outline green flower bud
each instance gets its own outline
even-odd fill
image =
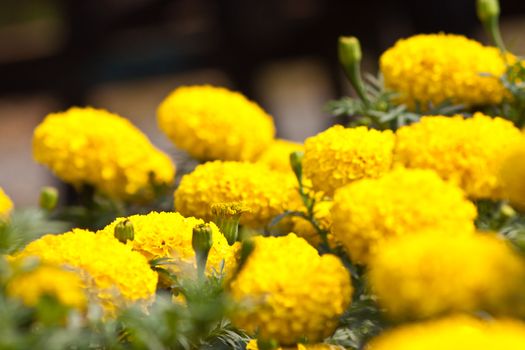
[[[500,13],[500,8],[498,0],[477,0],[477,13],[478,17],[482,23],[484,23],[494,17],[499,17]]]
[[[245,212],[248,211],[246,207],[244,207],[242,203],[238,202],[232,202],[230,203],[218,203],[212,204],[211,209],[212,213],[214,216],[213,220],[217,225],[227,240],[229,245],[233,245],[237,241],[238,235],[238,228],[241,215]]]
[[[290,162],[292,169],[294,172],[300,184],[302,184],[302,161],[304,157],[304,152],[300,151],[296,151],[290,154]]]
[[[369,102],[361,75],[360,68],[362,53],[359,41],[356,37],[340,37],[338,44],[338,54],[339,60],[347,77],[361,100],[368,106]]]
[[[56,188],[48,186],[44,186],[46,187],[42,187],[40,194],[39,201],[39,205],[42,209],[50,211],[54,209],[56,206],[58,202],[59,196],[58,190]]]
[[[198,224],[193,229],[192,242],[192,246],[195,253],[198,273],[199,277],[203,278],[209,252],[213,244],[212,230],[209,224]]]
[[[128,219],[124,219],[124,220],[120,222],[115,226],[114,233],[115,238],[117,238],[120,242],[125,244],[128,240],[133,241],[134,237],[134,228],[132,222]]]

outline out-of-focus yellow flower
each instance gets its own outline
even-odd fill
[[[426,170],[398,168],[378,179],[364,179],[345,186],[337,191],[334,198],[334,205],[332,209],[332,231],[334,238],[344,246],[354,262],[366,265],[371,254],[375,254],[385,245],[385,241],[393,237],[416,234],[429,229],[441,230],[444,234],[471,233],[475,230],[473,222],[476,216],[476,207],[466,199],[463,192],[453,184],[443,181],[434,171]]]
[[[392,163],[395,138],[391,130],[383,131],[371,130],[366,127],[346,128],[340,125],[336,125],[317,135],[309,138],[305,142],[305,152],[303,160],[304,176],[312,181],[314,190],[324,192],[331,197],[336,189],[361,178],[375,178],[389,170]]]
[[[232,319],[235,325],[263,339],[278,341],[282,345],[293,345],[305,337],[312,342],[320,341],[335,330],[340,316],[350,303],[352,290],[349,274],[338,258],[332,255],[319,256],[318,252],[303,239],[293,234],[280,237],[263,237],[259,236],[255,238],[255,248],[236,278],[231,285],[231,293],[237,307]]]
[[[344,348],[340,346],[336,345],[320,343],[318,344],[298,344],[294,346],[286,347],[280,347],[274,350],[344,350]],[[260,350],[257,344],[257,340],[253,339],[248,342],[246,346],[246,350]]]
[[[380,58],[380,69],[384,77],[386,87],[400,93],[400,100],[415,108],[416,102],[420,102],[423,109],[430,102],[436,105],[448,100],[456,104],[475,105],[497,104],[502,101],[506,93],[504,86],[500,83],[499,78],[506,70],[505,60],[498,48],[484,46],[478,42],[459,35],[441,34],[422,34],[399,40],[394,46],[386,51]],[[510,53],[506,58],[510,61],[516,60]]]
[[[420,122],[400,128],[397,132],[397,142],[395,152],[395,161],[409,168],[422,168],[435,170],[441,177],[457,184],[472,198],[482,198],[501,199],[502,191],[498,176],[502,161],[502,152],[520,143],[523,139],[522,134],[511,122],[500,118],[492,118],[477,112],[472,118],[436,116],[423,117]]]
[[[192,156],[201,160],[231,160],[254,161],[265,148],[274,140],[275,128],[272,118],[262,108],[239,93],[230,91],[224,88],[209,86],[185,86],[175,90],[161,103],[158,109],[158,122],[161,129],[178,147],[186,151]]]
[[[173,258],[176,265],[166,266],[170,269],[174,269],[176,273],[184,272],[190,269],[194,271],[196,266],[195,253],[192,247],[192,239],[193,229],[196,225],[205,223],[204,221],[193,217],[186,218],[178,213],[166,212],[152,212],[146,215],[134,215],[127,218],[132,223],[134,230],[134,239],[126,242],[129,247],[145,256],[149,260],[166,257]],[[225,238],[214,223],[209,223],[212,230],[212,236],[213,244],[208,256],[207,267],[207,272],[220,271],[223,263],[225,272],[231,271],[235,265],[235,254],[236,248],[229,246]],[[126,218],[118,218],[96,234],[112,237],[114,234],[115,226]]]
[[[154,147],[145,135],[126,119],[104,110],[89,108],[78,108],[74,107],[65,112],[49,114],[35,130],[33,138],[33,155],[36,161],[48,167],[61,179],[78,187],[88,183],[110,197],[126,199],[150,197],[152,195],[151,182],[158,184],[170,184],[174,179],[175,168],[169,157]]]
[[[405,325],[386,332],[374,339],[366,346],[364,350],[448,350],[511,349],[525,349],[525,324],[521,321],[505,319],[483,321],[469,316],[454,316],[434,321]]]
[[[517,146],[505,151],[506,156],[502,157],[504,160],[500,170],[499,177],[503,190],[503,197],[511,202],[513,206],[525,212],[525,139]]]
[[[429,318],[451,313],[464,312],[488,311],[492,314],[507,315],[523,312],[525,305],[525,299],[522,295],[525,291],[525,262],[501,239],[491,234],[459,235],[451,236],[440,231],[395,239],[383,246],[380,252],[371,258],[369,277],[372,288],[389,317],[396,320],[409,320]]]
[[[45,265],[41,265],[29,271],[17,271],[15,275],[9,280],[6,286],[6,292],[8,296],[19,299],[27,306],[36,306],[42,297],[47,296],[52,297],[65,306],[81,310],[85,308],[87,300],[84,290],[84,284],[77,273],[60,268],[56,266]]]
[[[290,163],[290,154],[297,151],[303,151],[304,147],[302,144],[282,139],[277,139],[269,145],[267,149],[260,155],[256,162],[265,164],[274,170],[285,172],[291,172],[292,170]]]
[[[333,201],[318,201],[314,207],[314,217],[320,228],[328,232],[328,240],[335,245],[333,240],[333,236],[330,232],[332,224],[331,210],[333,205]],[[293,232],[305,239],[316,248],[321,242],[321,238],[318,232],[309,220],[299,217],[292,217],[293,225]]]
[[[230,162],[214,161],[197,166],[193,172],[183,177],[179,186],[175,193],[175,206],[177,211],[186,216],[194,216],[208,221],[213,219],[211,205],[216,203],[239,202],[243,204],[248,211],[241,216],[240,223],[253,228],[260,228],[267,224],[271,219],[289,209],[296,209],[302,204],[296,188],[298,183],[292,173],[283,173],[271,170],[266,165],[241,162]]]
[[[127,246],[121,243],[114,238],[75,228],[73,231],[58,235],[46,235],[31,243],[23,250],[15,255],[15,259],[25,258],[33,256],[39,258],[43,263],[73,268],[83,277],[87,290],[93,290],[107,312],[111,312],[120,307],[137,302],[149,302],[154,298],[158,276],[150,267],[146,258],[138,252],[134,252]]]
[[[0,221],[7,218],[10,214],[13,208],[13,203],[9,197],[3,190],[0,186]]]

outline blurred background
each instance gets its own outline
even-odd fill
[[[326,101],[351,93],[337,62],[336,42],[339,35],[356,35],[361,41],[364,53],[364,69],[376,73],[378,56],[398,39],[417,33],[443,32],[460,33],[487,42],[475,14],[475,0],[395,1],[327,0],[17,0],[0,0],[0,184],[19,207],[36,204],[41,185],[59,185],[46,169],[32,162],[31,140],[34,127],[50,112],[66,109],[72,105],[105,108],[130,119],[147,134],[157,146],[174,154],[173,147],[156,127],[156,107],[171,90],[181,85],[206,83],[225,86],[240,91],[259,103],[275,118],[279,137],[300,141],[336,122],[322,110]],[[525,0],[501,0],[503,35],[510,49],[519,55],[525,53]]]

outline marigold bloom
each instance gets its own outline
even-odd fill
[[[332,232],[336,241],[340,242],[344,246],[354,262],[366,265],[370,255],[375,253],[385,245],[385,240],[395,237],[419,233],[432,228],[447,233],[472,233],[474,229],[473,221],[476,216],[476,207],[466,199],[464,193],[456,186],[443,180],[433,171],[426,170],[398,168],[378,179],[364,179],[345,186],[337,191],[334,198],[334,205],[332,209]]]
[[[457,312],[474,312],[482,310],[495,314],[505,315],[519,313],[520,306],[523,313],[525,301],[522,295],[525,290],[525,264],[522,258],[513,251],[507,242],[491,234],[459,235],[454,236],[435,231],[424,234],[398,238],[391,241],[381,249],[380,253],[371,258],[369,278],[374,293],[378,296],[378,300],[390,318],[397,320],[409,320],[429,318]],[[521,305],[517,302],[521,299]]]
[[[60,179],[77,187],[87,184],[91,185],[110,197],[129,199],[133,197],[151,197],[151,181],[160,184],[170,184],[174,179],[175,168],[169,157],[154,147],[145,135],[126,119],[104,110],[89,108],[78,108],[74,107],[65,112],[49,114],[35,130],[33,140],[33,155],[36,161],[50,168]]]
[[[339,188],[353,181],[363,178],[374,178],[379,176],[390,169],[392,163],[395,138],[390,130],[384,131],[370,130],[366,127],[346,128],[340,125],[336,125],[315,136],[308,138],[305,142],[305,152],[303,160],[303,168],[305,177],[311,180],[314,190],[324,192],[330,196]]]
[[[272,118],[262,108],[239,93],[230,91],[224,88],[207,86],[187,86],[181,87],[172,92],[160,105],[158,109],[158,124],[162,131],[174,142],[176,146],[186,151],[192,156],[201,160],[232,160],[253,161],[273,140],[275,133],[275,128]]]
[[[274,339],[282,345],[293,345],[305,337],[312,342],[321,340],[332,333],[336,328],[339,317],[350,303],[352,290],[349,274],[338,258],[332,255],[319,256],[318,252],[303,239],[293,234],[280,237],[263,237],[259,236],[255,238],[255,248],[236,278],[231,284],[231,294],[238,307],[231,319],[235,325],[263,339]]]
[[[508,150],[500,170],[499,179],[503,189],[503,197],[511,202],[513,206],[525,212],[525,139],[517,146]]]
[[[259,156],[256,162],[259,163],[265,164],[271,168],[271,169],[284,172],[288,172],[292,171],[290,163],[290,154],[297,151],[303,151],[304,147],[302,144],[282,139],[277,139],[269,145],[265,151]]]
[[[213,219],[211,208],[214,203],[241,202],[248,211],[241,216],[240,223],[247,226],[255,228],[263,227],[274,217],[282,213],[286,210],[298,208],[301,204],[297,190],[295,177],[291,174],[273,171],[264,165],[251,163],[214,161],[197,166],[193,172],[184,176],[175,194],[175,207],[183,216],[194,216],[208,221]]]
[[[293,346],[282,348],[284,347],[280,347],[274,350],[344,350],[344,348],[340,346],[330,344],[320,343],[318,344],[298,344]],[[246,346],[246,350],[259,350],[258,343],[257,345],[257,340],[253,339],[248,342]]]
[[[7,218],[11,212],[13,208],[13,203],[9,197],[3,190],[0,186],[0,220]]]
[[[68,271],[55,266],[41,265],[30,271],[19,271],[8,282],[6,286],[6,292],[9,297],[20,299],[26,306],[36,306],[41,298],[45,296],[53,297],[64,306],[74,308],[79,310],[85,308],[87,301],[84,291],[84,284],[78,274],[72,271]]]
[[[37,256],[43,263],[70,267],[76,269],[84,279],[88,290],[93,289],[107,311],[112,311],[116,308],[130,303],[151,301],[155,294],[158,276],[150,267],[146,258],[139,253],[131,251],[131,249],[114,238],[75,228],[73,231],[58,235],[46,235],[37,240],[32,242],[22,251],[15,255],[15,259]]]
[[[457,184],[472,198],[482,198],[501,199],[502,191],[498,176],[502,161],[501,152],[518,144],[523,140],[521,133],[512,123],[501,118],[492,118],[477,112],[472,118],[436,116],[423,117],[420,122],[400,128],[397,132],[397,142],[395,150],[395,161],[409,168],[422,168],[435,170],[441,177]]]
[[[129,247],[145,256],[147,260],[169,257],[174,259],[176,266],[167,266],[174,269],[178,272],[186,271],[188,267],[192,267],[192,272],[196,266],[195,253],[192,247],[192,239],[193,229],[196,225],[205,223],[204,221],[193,217],[186,218],[178,213],[168,212],[152,212],[146,215],[134,215],[127,218],[118,218],[96,234],[112,237],[114,234],[115,226],[120,222],[127,219],[132,223],[134,230],[134,239],[126,242]],[[231,271],[235,264],[235,248],[230,246],[223,235],[214,223],[210,223],[212,230],[213,245],[209,253],[207,264],[207,272],[220,271],[224,262],[225,271]]]
[[[525,349],[525,323],[515,320],[493,320],[483,321],[472,317],[462,316],[455,316],[433,321],[405,325],[386,332],[374,339],[366,346],[364,350],[440,350],[444,349],[451,350],[507,349]]]
[[[384,77],[386,87],[400,93],[400,100],[413,108],[419,101],[423,108],[430,102],[435,105],[448,100],[456,104],[475,105],[497,104],[502,101],[506,93],[504,86],[499,82],[499,78],[506,70],[505,60],[498,48],[484,46],[478,42],[459,35],[441,34],[422,34],[399,40],[393,47],[384,52],[380,59],[380,69]],[[508,55],[507,60],[514,60],[513,55]]]

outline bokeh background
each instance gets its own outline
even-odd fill
[[[329,0],[31,0],[0,0],[0,184],[19,206],[35,205],[41,185],[60,185],[46,169],[33,163],[31,153],[32,130],[46,114],[76,105],[105,108],[129,118],[150,137],[156,145],[177,157],[173,147],[157,128],[155,116],[157,104],[172,90],[180,85],[209,83],[237,89],[259,103],[275,117],[279,137],[300,141],[336,122],[322,110],[326,101],[351,93],[337,62],[336,42],[339,35],[354,35],[360,38],[364,53],[364,69],[376,73],[378,56],[398,39],[417,33],[443,32],[460,33],[487,42],[475,13],[475,0],[403,0],[397,1]],[[519,54],[525,53],[525,0],[501,0],[503,35],[510,49]]]

